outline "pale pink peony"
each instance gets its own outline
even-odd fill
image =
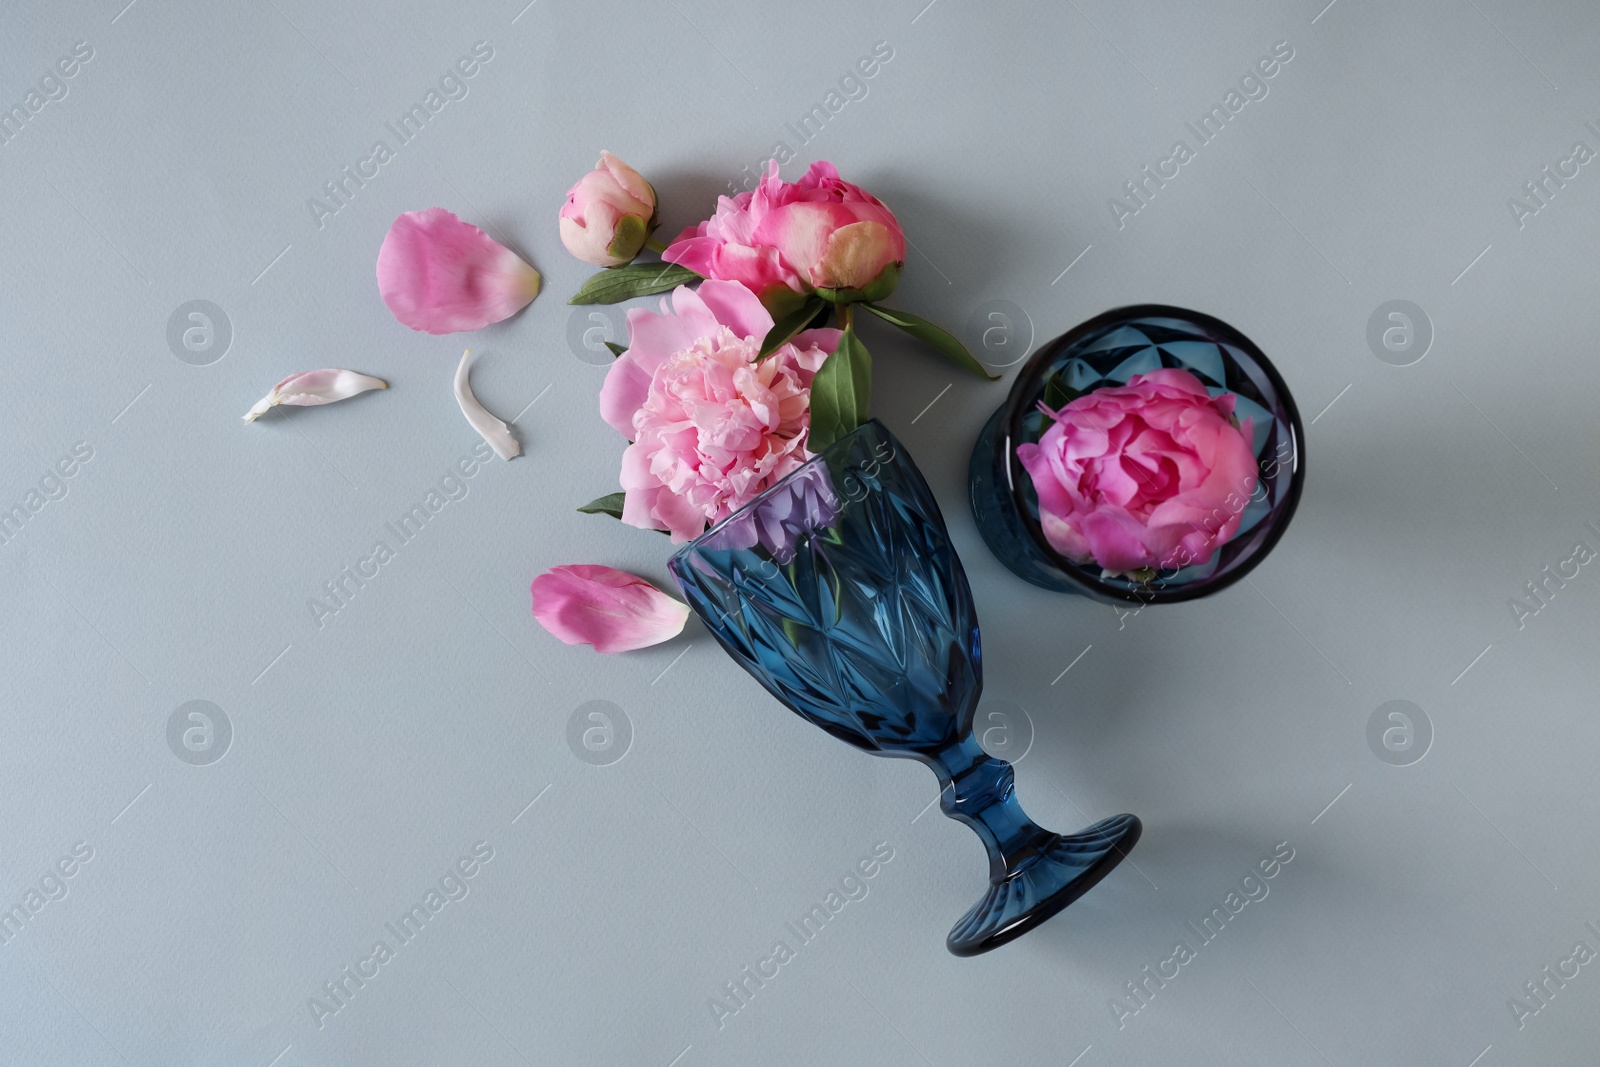
[[[1202,563],[1237,532],[1245,503],[1258,484],[1250,420],[1236,427],[1232,419],[1235,397],[1229,393],[1213,398],[1194,375],[1183,369],[1161,369],[1131,378],[1125,385],[1105,387],[1071,401],[1058,412],[1045,411],[1054,421],[1038,442],[1018,445],[1017,458],[1031,477],[1039,502],[1041,526],[1048,542],[1061,554],[1080,563],[1095,563],[1111,574]]]
[[[539,293],[540,274],[513,252],[443,208],[401,214],[390,227],[379,252],[376,270],[378,285],[385,304],[404,326],[434,335],[478,329],[506,319],[527,305]]]
[[[672,293],[672,312],[663,299],[661,314],[638,308],[629,311],[629,349],[614,362],[599,396],[602,417],[632,441],[624,453],[620,480],[625,493],[623,520],[637,527],[668,530],[676,542],[689,541],[801,466],[809,457],[810,387],[814,375],[842,336],[837,329],[808,329],[758,363],[759,349],[774,320],[754,294],[736,281],[706,281],[697,292],[681,286]]]
[[[654,189],[637,171],[607,151],[602,151],[600,162],[568,191],[568,197],[559,214],[559,228],[562,241],[569,251],[581,260],[602,267],[614,267],[629,262],[638,254],[650,232],[656,214],[657,198]]]
[[[720,198],[714,215],[707,221],[686,229],[661,255],[665,261],[681,265],[709,278],[739,281],[756,293],[768,307],[780,313],[797,306],[800,296],[820,289],[825,296],[879,301],[893,290],[905,258],[905,237],[891,210],[860,187],[842,180],[833,164],[817,160],[796,183],[781,181],[775,160],[754,190]]]
[[[556,567],[534,579],[530,587],[534,617],[548,631],[566,644],[590,644],[602,653],[627,651],[654,645],[670,639],[680,633],[689,615],[688,606],[662,592],[642,578],[602,565],[568,565]]]

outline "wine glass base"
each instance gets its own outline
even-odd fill
[[[1058,836],[1037,855],[1001,881],[992,883],[987,893],[952,929],[947,938],[947,947],[954,956],[973,956],[998,948],[1048,920],[1092,888],[1123,860],[1141,836],[1142,823],[1130,813],[1108,818],[1072,836]]]

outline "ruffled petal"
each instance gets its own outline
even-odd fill
[[[738,336],[762,341],[774,325],[774,320],[757,296],[747,287],[736,282],[708,280],[699,285],[698,295],[706,307],[719,323],[728,327]]]
[[[1228,418],[1234,398],[1214,398],[1188,370],[1165,368],[1087,394],[1048,414],[1053,421],[1037,442],[1018,445],[1016,457],[1032,478],[1047,539],[1061,553],[1075,559],[1091,559],[1109,572],[1124,573],[1146,567],[1168,567],[1183,549],[1191,563],[1202,561],[1236,533],[1245,504],[1258,481],[1250,427],[1235,428]]]

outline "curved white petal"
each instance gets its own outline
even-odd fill
[[[507,460],[521,455],[521,446],[512,435],[508,426],[490,413],[477,401],[471,389],[469,379],[469,360],[472,349],[466,349],[463,354],[454,379],[454,392],[459,405],[468,422],[493,449],[500,458]]]

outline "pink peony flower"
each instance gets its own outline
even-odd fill
[[[1232,419],[1235,398],[1229,393],[1213,398],[1194,375],[1182,369],[1161,369],[1131,378],[1125,385],[1102,388],[1071,401],[1056,413],[1043,409],[1054,421],[1038,442],[1018,445],[1017,458],[1031,477],[1039,500],[1041,526],[1049,544],[1064,556],[1082,563],[1093,562],[1112,574],[1150,568],[1180,567],[1202,562],[1237,532],[1244,505],[1258,483],[1250,420],[1237,428]]]
[[[688,606],[665,594],[645,580],[610,567],[595,565],[569,565],[556,567],[534,579],[530,586],[533,615],[548,632],[567,644],[590,644],[602,653],[628,651],[662,643],[680,633],[689,615]]]
[[[540,274],[514,253],[444,208],[401,214],[392,225],[380,249],[376,270],[379,289],[385,303],[401,324],[433,335],[474,330],[510,317],[531,302],[540,289]]]
[[[774,322],[752,291],[736,281],[705,281],[697,292],[681,286],[672,293],[672,312],[663,299],[661,314],[635,308],[628,313],[630,348],[614,362],[600,393],[600,410],[605,420],[632,441],[624,454],[620,480],[625,493],[622,520],[638,527],[668,530],[676,542],[690,540],[799,467],[812,454],[807,450],[811,380],[842,335],[835,329],[805,330],[765,359],[757,361],[761,344]]]
[[[857,185],[841,180],[833,164],[819,160],[795,183],[782,182],[773,160],[755,190],[720,198],[712,219],[685,230],[661,255],[665,261],[682,265],[708,278],[739,281],[756,293],[769,308],[780,314],[798,306],[800,296],[819,289],[826,298],[881,300],[893,290],[905,258],[905,236],[890,209]]]
[[[653,187],[632,168],[607,151],[602,151],[600,162],[568,191],[568,198],[559,215],[560,236],[565,246],[576,258],[601,267],[617,266],[629,262],[638,254],[650,232],[656,215],[657,198]]]

